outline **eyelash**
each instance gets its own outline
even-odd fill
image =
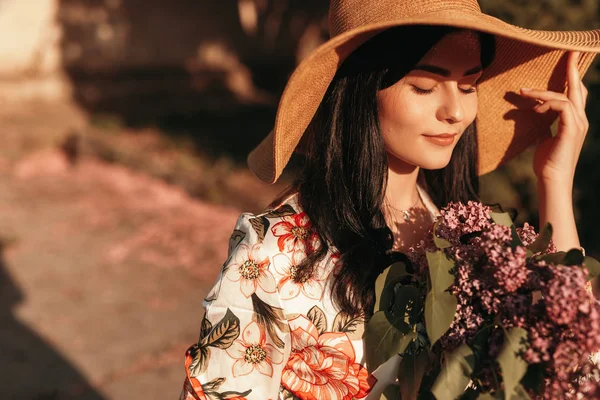
[[[412,86],[412,91],[417,94],[422,95],[430,94],[433,93],[434,89],[426,90],[419,88],[415,86]],[[463,93],[468,94],[473,93],[476,91],[476,87],[472,87],[471,89],[465,90],[460,89]]]

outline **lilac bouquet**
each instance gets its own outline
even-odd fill
[[[367,325],[365,335],[368,365],[373,369],[394,353],[402,355],[398,376],[400,384],[397,389],[403,400],[415,398],[456,399],[568,399],[573,398],[600,399],[600,369],[591,361],[591,355],[600,351],[600,304],[586,288],[586,283],[600,272],[600,264],[593,258],[584,256],[579,248],[559,253],[552,242],[552,228],[550,224],[544,227],[539,235],[527,224],[522,228],[515,227],[508,213],[476,202],[451,203],[442,210],[427,239],[409,251],[407,262],[394,264],[382,273],[376,283],[376,303],[374,313]],[[394,397],[391,387],[387,398]]]

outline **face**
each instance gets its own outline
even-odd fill
[[[427,169],[439,169],[445,167],[449,162],[454,148],[468,126],[476,119],[478,101],[476,84],[481,74],[480,49],[476,34],[469,31],[461,31],[444,36],[419,62],[413,70],[393,85],[378,92],[377,97],[379,120],[390,167],[415,166]],[[435,135],[445,135],[451,138],[443,139]]]

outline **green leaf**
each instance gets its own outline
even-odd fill
[[[207,369],[208,365],[208,360],[210,356],[210,349],[205,345],[198,343],[189,349],[190,356],[192,357],[192,361],[189,366],[188,369],[191,377],[196,377],[202,374]]]
[[[512,249],[514,249],[519,246],[524,247],[524,244],[520,238],[514,225],[512,225],[511,228],[511,241],[510,245]]]
[[[425,324],[428,336],[432,347],[446,332],[454,319],[457,307],[457,300],[455,296],[448,292],[435,293],[432,289],[427,295],[425,303]]]
[[[252,389],[250,389],[244,392],[230,391],[228,391],[224,392],[220,394],[220,398],[224,400],[233,399],[245,398],[246,397],[252,392]]]
[[[511,228],[511,247],[514,248],[518,246],[524,246],[517,232],[512,219],[508,212],[491,212],[490,215],[492,219],[496,224],[504,226]]]
[[[212,324],[211,323],[208,319],[205,314],[202,321],[199,337],[199,342],[203,340],[210,332],[212,328]]]
[[[488,357],[489,349],[489,338],[494,327],[494,325],[487,325],[482,328],[478,331],[473,339],[470,344],[470,348],[471,348],[475,356],[475,368],[478,370],[482,362],[482,361]]]
[[[514,328],[509,331],[505,331],[505,338],[502,350],[498,356],[497,361],[501,368],[505,394],[505,400],[509,400],[513,396],[520,381],[526,373],[528,365],[521,356],[527,348],[527,331],[521,328]]]
[[[546,363],[536,363],[528,366],[527,371],[521,381],[522,385],[527,388],[536,392],[540,392],[543,383],[544,371],[546,367]]]
[[[386,315],[391,324],[393,325],[403,333],[406,334],[417,321],[422,309],[422,301],[420,293],[416,287],[406,285],[408,286],[403,286],[396,290],[394,302],[393,314],[386,310]],[[390,287],[395,284],[390,283]]]
[[[252,315],[252,320],[258,324],[264,327],[274,344],[279,348],[284,348],[285,344],[283,340],[279,336],[276,328],[285,333],[289,331],[289,325],[285,322],[287,320],[283,312],[283,308],[273,306],[260,299],[255,292],[251,296],[254,312]]]
[[[389,281],[395,278],[403,276],[409,275],[407,271],[406,266],[403,262],[396,262],[391,265],[387,268],[380,274],[376,280],[375,285],[375,293],[376,297],[375,302],[374,312],[381,311],[381,297],[385,288]]]
[[[322,335],[326,331],[327,327],[327,322],[325,312],[315,305],[309,310],[307,314],[307,318],[314,324],[320,335]]]
[[[441,250],[436,252],[426,252],[426,256],[428,261],[432,288],[427,295],[425,305],[425,323],[428,335],[432,346],[448,329],[454,318],[457,305],[457,299],[451,294],[445,291],[454,283],[454,275],[449,272],[454,266],[454,262],[447,257]]]
[[[455,263],[444,254],[443,251],[437,251],[435,252],[426,252],[426,257],[428,262],[431,281],[432,290],[438,293],[446,291],[454,282],[455,276],[449,271],[454,267]]]
[[[588,280],[594,279],[593,278],[600,275],[600,262],[594,258],[590,257],[591,256],[586,256],[584,259],[583,263],[584,267],[588,270],[589,273]]]
[[[398,381],[402,399],[407,400],[417,399],[418,394],[423,376],[428,366],[429,358],[428,351],[424,350],[416,354],[406,354],[403,358],[398,369]]]
[[[379,311],[374,314],[366,325],[365,330],[364,339],[367,364],[370,371],[374,370],[393,356],[404,352],[409,343],[417,337],[416,332],[412,331],[406,334],[402,333],[391,324],[383,311]]]
[[[492,219],[496,224],[505,226],[510,227],[514,225],[514,224],[509,214],[510,213],[504,212],[501,213],[497,212],[491,212],[490,215]]]
[[[232,253],[242,240],[246,237],[247,233],[243,231],[239,230],[234,230],[231,235],[229,241],[228,252],[228,256],[232,254]]]
[[[522,385],[518,384],[515,388],[513,393],[511,397],[511,400],[531,400],[531,398],[525,389]]]
[[[335,316],[333,323],[333,332],[341,332],[346,333],[351,340],[357,340],[362,338],[364,331],[364,323],[365,321],[364,316],[351,316],[341,311]]]
[[[453,400],[461,396],[466,389],[470,381],[475,362],[475,356],[469,345],[463,344],[451,353],[444,353],[445,357],[445,361],[441,371],[433,386],[432,391],[437,400]]]
[[[296,214],[296,212],[292,206],[288,204],[285,204],[281,206],[264,214],[265,217],[272,218],[279,218]]]
[[[202,341],[203,345],[217,347],[223,349],[227,349],[233,344],[234,340],[238,338],[240,334],[240,323],[239,318],[232,313],[230,309],[227,309],[225,316],[214,326],[209,335],[205,336]]]
[[[205,391],[217,391],[222,385],[226,380],[226,378],[220,377],[222,378],[217,378],[210,381],[206,383],[202,384],[202,389]]]
[[[448,241],[444,239],[437,236],[436,232],[440,222],[439,220],[434,223],[433,230],[433,239],[435,246],[439,249],[443,249],[451,247],[451,243]]]
[[[258,236],[258,243],[262,243],[267,232],[270,224],[269,220],[263,216],[258,216],[249,219],[249,222]]]
[[[583,252],[579,249],[575,248],[573,249],[568,250],[562,262],[563,265],[568,266],[582,265],[584,260]]]
[[[534,253],[545,251],[548,247],[553,233],[553,228],[550,223],[546,223],[546,224],[541,231],[537,239],[526,248],[530,250]]]
[[[566,254],[566,252],[560,251],[562,252],[557,252],[539,256],[536,256],[535,259],[540,260],[546,261],[549,264],[562,264],[562,262]]]
[[[459,400],[476,400],[478,397],[480,393],[479,391],[472,388],[472,387],[468,387],[465,392],[460,396]]]

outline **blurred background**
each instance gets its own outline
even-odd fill
[[[171,0],[0,0],[0,305],[0,398],[5,399],[177,399],[184,377],[183,361],[185,349],[197,339],[202,314],[201,301],[214,281],[224,259],[231,230],[241,211],[258,212],[291,181],[295,162],[276,186],[263,185],[246,169],[245,156],[272,127],[278,99],[288,77],[298,62],[327,38],[327,2],[323,0]],[[577,219],[582,245],[595,257],[600,256],[596,228],[600,220],[596,189],[600,179],[600,73],[596,62],[584,80],[590,91],[587,111],[591,125],[576,176]],[[483,10],[506,21],[529,28],[559,30],[600,29],[599,0],[479,0]],[[528,221],[538,226],[536,187],[529,151],[483,179],[483,200],[518,209],[518,224]]]

